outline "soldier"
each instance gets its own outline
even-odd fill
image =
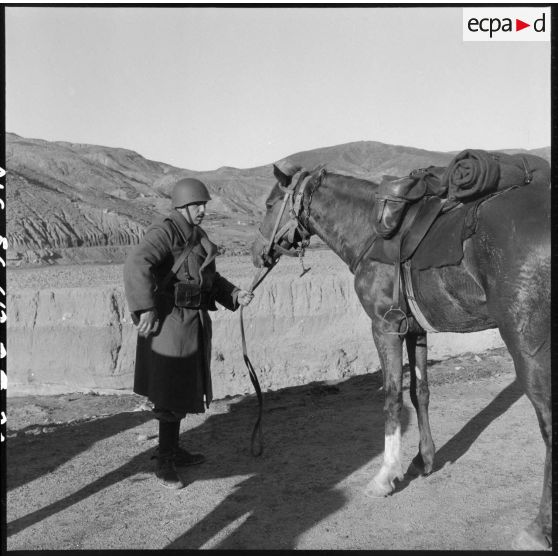
[[[179,446],[180,421],[189,413],[202,413],[212,400],[212,390],[210,368],[212,328],[208,310],[216,310],[215,300],[231,311],[249,304],[253,297],[252,293],[234,286],[216,271],[215,262],[217,248],[200,226],[205,214],[205,205],[211,198],[205,185],[197,179],[187,178],[177,181],[172,192],[172,210],[165,219],[160,220],[149,227],[139,245],[129,254],[124,267],[124,282],[127,301],[138,332],[135,369],[134,392],[147,397],[154,404],[153,411],[159,422],[159,443],[157,457],[156,477],[166,486],[178,489],[185,487],[175,467],[198,464],[205,460],[203,455],[190,453]]]

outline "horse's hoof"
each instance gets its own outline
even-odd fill
[[[415,464],[414,462],[415,461],[411,462],[407,470],[406,475],[407,476],[411,478],[416,478],[424,475],[424,468],[420,465]]]
[[[426,477],[434,470],[434,449],[433,447],[426,462],[420,452],[420,451],[416,454],[412,461],[409,467],[408,473],[416,473],[417,476]]]
[[[541,534],[540,537],[536,537],[524,529],[516,536],[512,542],[512,549],[519,551],[551,551],[552,549],[551,542],[545,536]]]
[[[370,481],[365,491],[365,495],[369,497],[376,498],[382,498],[388,496],[392,492],[394,488],[390,484],[386,485],[381,484],[376,481],[376,479],[372,479],[374,480]]]
[[[406,476],[411,478],[415,478],[423,476],[428,476],[432,472],[433,468],[433,464],[426,465],[420,453],[412,460],[406,472]]]

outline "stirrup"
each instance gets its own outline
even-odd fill
[[[394,308],[392,304],[387,312],[382,316],[382,320],[387,323],[391,325],[389,321],[385,318],[391,313],[395,313],[399,312],[402,316],[405,323],[405,330],[401,332],[397,331],[390,331],[382,328],[382,333],[392,335],[406,335],[409,330],[409,327],[407,315],[399,308]]]

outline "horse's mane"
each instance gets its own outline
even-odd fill
[[[326,163],[320,163],[308,169],[304,168],[300,165],[291,165],[290,169],[292,173],[290,176],[291,180],[295,174],[301,170],[305,170],[315,179],[323,180],[329,177],[334,180],[342,179],[343,182],[346,182],[347,192],[352,197],[362,198],[362,200],[368,202],[373,196],[378,184],[370,180],[365,179],[344,174],[340,171],[334,168],[328,168]],[[284,192],[281,188],[278,182],[276,182],[265,202],[267,207],[272,205],[275,201],[283,196]]]
[[[340,198],[349,198],[354,201],[367,205],[373,204],[375,199],[375,194],[378,188],[378,184],[370,180],[365,179],[344,174],[338,171],[328,170],[324,169],[322,180],[328,180],[338,185],[337,194]]]

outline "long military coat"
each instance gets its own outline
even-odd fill
[[[129,255],[124,265],[124,279],[126,298],[135,323],[143,311],[156,308],[159,316],[159,326],[155,334],[145,338],[138,335],[135,367],[134,392],[147,397],[160,409],[189,413],[204,412],[204,402],[208,406],[212,399],[212,389],[210,368],[212,327],[208,309],[200,310],[183,308],[174,306],[173,285],[177,280],[193,282],[199,285],[208,293],[210,300],[209,309],[216,310],[214,300],[231,310],[238,309],[237,295],[240,290],[217,273],[214,260],[218,250],[200,227],[190,225],[178,211],[173,210],[166,219],[157,222],[149,227],[140,243]],[[164,289],[158,288],[184,250],[186,243],[193,245],[188,257]]]

